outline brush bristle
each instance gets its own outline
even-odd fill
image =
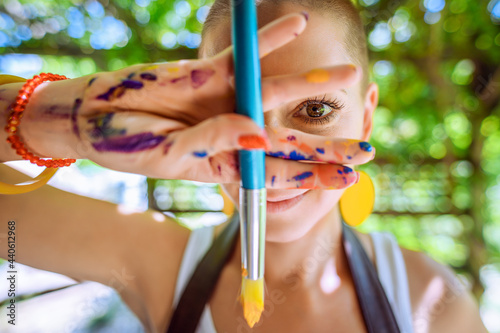
[[[241,296],[240,302],[242,303],[244,316],[248,324],[251,328],[259,321],[264,308],[264,296],[263,287],[264,283],[263,278],[257,280],[253,280],[243,277],[242,283]]]

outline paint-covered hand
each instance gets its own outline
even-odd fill
[[[58,96],[53,106],[47,102],[41,110],[45,119],[62,124],[60,130],[56,125],[53,132],[43,130],[44,126],[32,125],[32,131],[40,134],[32,140],[34,150],[46,156],[88,158],[103,166],[116,170],[144,174],[155,178],[192,180],[216,183],[239,182],[240,177],[237,162],[237,149],[265,149],[270,157],[266,159],[267,186],[275,188],[343,188],[356,181],[358,175],[349,168],[339,164],[361,164],[372,158],[374,153],[367,144],[312,135],[288,129],[283,133],[260,129],[250,118],[234,113],[234,98],[232,52],[230,47],[212,58],[197,60],[183,60],[172,63],[133,66],[114,72],[102,73],[79,79],[53,83],[43,89],[44,96]],[[269,111],[287,102],[350,86],[359,80],[360,74],[353,65],[340,65],[284,76],[266,77],[262,79],[263,110]],[[277,20],[259,30],[259,51],[262,57],[295,39],[305,28],[307,18],[300,14],[291,14]]]
[[[266,152],[266,187],[270,188],[337,189],[345,188],[357,182],[359,177],[358,173],[353,170],[351,166],[367,163],[375,157],[375,149],[367,142],[357,140],[315,135],[292,129],[266,127],[273,148]]]

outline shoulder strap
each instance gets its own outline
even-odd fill
[[[167,333],[188,333],[195,332],[200,318],[218,280],[221,272],[226,262],[233,251],[237,238],[236,236],[239,229],[239,213],[235,212],[231,218],[231,220],[224,230],[219,235],[205,255],[193,273],[189,282],[186,286],[171,319]]]
[[[171,319],[167,333],[191,333],[195,332],[204,309],[211,296],[221,272],[235,245],[239,228],[239,213],[235,212],[231,218],[230,223],[218,237],[203,258],[194,272],[181,297]],[[397,323],[385,293],[372,264],[359,241],[351,229],[343,223],[343,246],[353,278],[357,296],[362,312],[368,333],[400,333]]]
[[[351,272],[355,287],[357,296],[368,333],[400,333],[400,330],[384,290],[378,278],[377,274],[373,265],[351,228],[342,222],[343,228],[343,241],[344,249]]]

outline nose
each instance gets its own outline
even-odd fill
[[[264,113],[264,123],[266,127],[277,127],[279,126],[279,122],[276,115],[277,114],[272,111],[268,111]]]

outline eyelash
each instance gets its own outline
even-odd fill
[[[306,124],[311,124],[311,123],[316,125],[321,124],[325,124],[331,121],[332,117],[336,116],[335,110],[341,110],[345,105],[336,99],[331,100],[326,98],[326,93],[321,100],[317,98],[308,99],[302,103],[302,105],[297,113],[301,111],[305,108],[311,104],[325,104],[332,108],[334,111],[332,111],[325,116],[321,118],[305,117],[301,116]]]

